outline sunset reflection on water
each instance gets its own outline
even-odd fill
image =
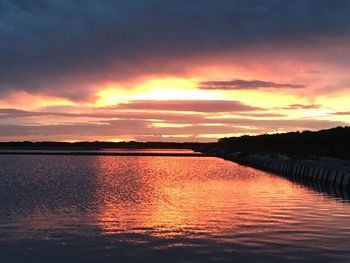
[[[73,156],[3,156],[0,160],[2,166],[0,195],[1,199],[0,210],[0,250],[20,259],[29,253],[24,251],[35,251],[47,260],[56,253],[60,255],[57,259],[63,260],[79,254],[79,260],[84,263],[91,253],[99,259],[105,259],[106,254],[111,255],[111,263],[116,256],[125,259],[145,258],[160,259],[163,254],[175,253],[174,262],[189,259],[196,261],[210,261],[217,259],[228,261],[232,259],[253,260],[263,255],[271,260],[276,259],[290,260],[303,259],[311,253],[330,260],[336,259],[340,261],[350,259],[348,244],[350,237],[350,207],[347,201],[314,191],[280,177],[213,157],[181,157]],[[16,169],[7,162],[17,162],[21,170]]]
[[[287,180],[272,176],[257,170],[243,167],[233,163],[207,157],[200,158],[137,158],[116,162],[111,158],[99,158],[98,165],[98,183],[97,192],[101,194],[101,203],[99,207],[98,222],[104,234],[115,234],[127,231],[134,233],[148,234],[163,238],[177,237],[218,239],[231,242],[241,242],[240,238],[231,238],[240,234],[258,235],[258,233],[272,235],[278,238],[278,230],[288,230],[292,228],[299,228],[298,223],[301,218],[308,219],[310,213],[305,203],[312,204],[313,208],[313,213],[317,210],[335,212],[334,207],[335,199],[329,204],[321,202],[326,198],[307,191]],[[121,175],[118,171],[126,171]],[[302,203],[301,194],[305,198]]]

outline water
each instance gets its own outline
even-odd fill
[[[350,203],[345,199],[316,191],[289,181],[283,178],[217,158],[205,157],[56,156],[33,156],[1,155],[0,160],[0,262],[173,262],[350,262]]]
[[[8,150],[0,149],[0,153],[5,153],[5,154],[9,152],[20,153],[46,153],[50,154],[51,153],[67,153],[65,154],[74,153],[99,153],[102,155],[105,153],[157,153],[164,154],[168,153],[173,154],[184,154],[188,155],[195,154],[199,154],[199,152],[194,152],[193,150],[189,149],[166,149],[158,148],[146,149],[148,148],[143,149],[121,148],[117,149],[111,149],[89,150],[84,150],[74,149],[68,150],[64,149],[60,150],[55,150],[45,149],[47,150],[30,149]]]

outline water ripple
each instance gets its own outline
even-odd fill
[[[99,260],[112,263],[116,260],[184,262],[226,261],[269,262],[350,262],[350,205],[348,201],[327,193],[322,193],[273,175],[216,158],[202,157],[185,158],[177,157],[131,157],[97,156],[10,156],[2,155],[0,159],[0,262],[60,262],[67,260],[74,262],[93,262]]]

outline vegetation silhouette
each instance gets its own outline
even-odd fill
[[[296,155],[301,158],[320,157],[332,157],[344,159],[350,159],[350,127],[344,126],[346,127],[339,127],[315,131],[291,132],[279,134],[267,134],[255,136],[246,136],[225,138],[219,139],[218,144],[205,146],[200,150],[207,152],[241,152],[242,154],[247,153],[271,153],[288,155],[292,156]]]
[[[253,136],[232,137],[219,139],[217,143],[196,143],[188,142],[184,143],[166,142],[137,142],[133,141],[127,142],[102,142],[98,141],[92,142],[77,142],[73,143],[65,142],[32,142],[28,141],[20,142],[0,142],[0,150],[86,150],[119,149],[192,149],[203,152],[214,154],[218,152],[223,153],[239,152],[243,153],[271,153],[289,155],[293,156],[295,155],[301,158],[320,157],[331,157],[345,159],[350,159],[350,127],[345,126],[317,131],[292,132],[277,134],[268,134]]]

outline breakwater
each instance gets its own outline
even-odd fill
[[[329,187],[342,189],[350,192],[350,169],[349,162],[331,159],[303,160],[291,158],[282,155],[262,154],[250,154],[228,153],[214,154],[218,157],[262,170],[270,172],[302,182],[310,184],[323,184]]]

